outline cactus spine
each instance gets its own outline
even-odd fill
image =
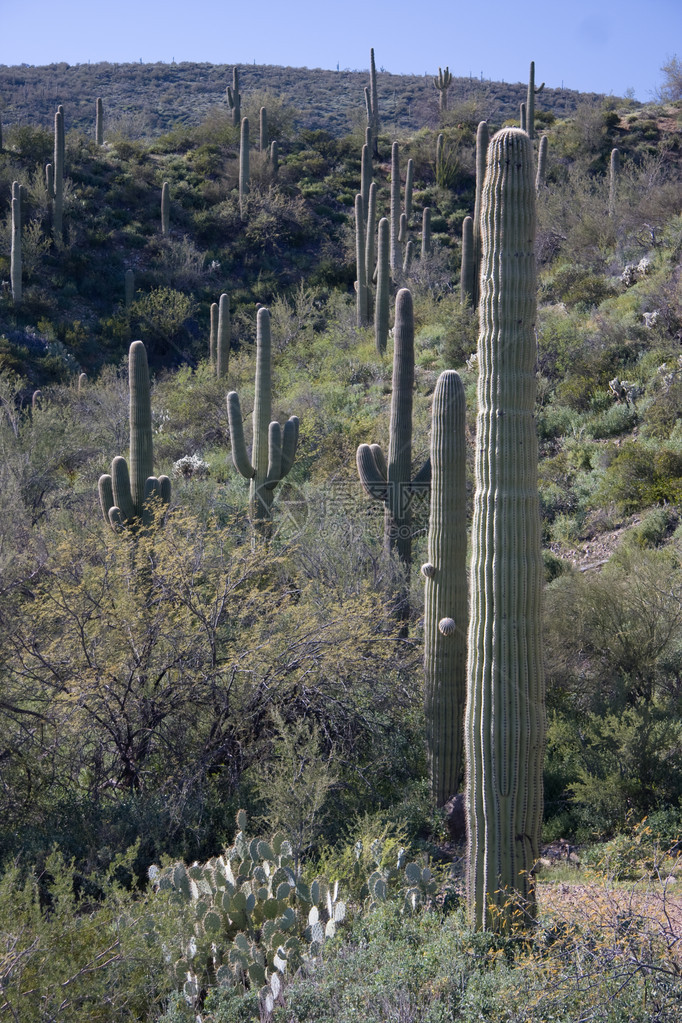
[[[468,216],[463,220],[462,231],[462,246],[460,292],[460,298],[462,306],[471,303],[475,288],[474,275],[474,266],[473,218]]]
[[[246,212],[246,203],[245,198],[250,189],[249,137],[249,121],[246,117],[241,120],[239,163],[239,193],[240,213],[243,220]]]
[[[472,303],[474,308],[478,307],[480,283],[481,251],[481,199],[486,170],[486,157],[489,141],[489,134],[487,122],[482,120],[477,127],[476,152],[476,185],[473,230],[474,260],[474,275],[472,297]]]
[[[378,227],[377,282],[376,289],[375,312],[375,339],[377,351],[381,356],[385,352],[388,338],[390,273],[389,258],[389,238],[390,228],[388,218],[381,218]]]
[[[389,261],[391,273],[394,276],[401,266],[399,242],[400,218],[401,214],[400,203],[400,175],[399,144],[395,141],[392,146],[391,173],[390,200],[390,254]]]
[[[233,85],[227,87],[227,92],[228,106],[232,113],[232,122],[235,127],[240,125],[241,121],[241,95],[239,89],[239,72],[237,67],[233,67]]]
[[[534,329],[536,307],[535,204],[532,145],[527,134],[514,128],[499,131],[490,142],[482,202],[481,230],[483,255],[478,352],[479,369],[468,668],[468,686],[465,719],[468,838],[468,901],[474,926],[505,930],[522,914],[533,917],[536,899],[531,871],[538,857],[542,806],[542,768],[544,737],[544,682],[541,649],[541,603],[542,569],[537,481],[537,444],[534,415],[536,347]]]
[[[131,343],[129,354],[130,470],[124,457],[118,456],[112,462],[111,475],[101,475],[98,486],[102,511],[105,519],[117,533],[124,527],[136,531],[141,524],[146,525],[152,520],[148,501],[157,496],[165,506],[170,502],[171,486],[168,476],[153,477],[153,448],[150,385],[146,349],[141,340]]]
[[[96,101],[95,141],[97,145],[103,145],[104,139],[104,124],[103,103],[102,98],[98,97]]]
[[[547,135],[543,135],[540,140],[538,152],[538,156],[535,187],[536,185],[536,195],[538,194],[545,182],[548,146],[548,139]]]
[[[162,235],[166,237],[170,235],[170,189],[169,182],[164,181],[162,186],[161,199],[161,227]]]
[[[10,276],[12,299],[15,304],[19,304],[22,299],[22,261],[21,238],[21,186],[16,180],[12,186],[11,211],[11,243]]]
[[[385,510],[384,539],[386,549],[397,553],[404,565],[409,568],[411,560],[411,494],[429,482],[430,462],[411,480],[412,414],[414,375],[414,325],[412,295],[408,289],[402,288],[396,296],[395,311],[393,373],[388,458],[387,463],[379,444],[361,444],[356,451],[358,472],[363,488],[370,497],[383,501]],[[405,617],[408,610],[406,593],[401,595],[398,609],[401,617]]]
[[[452,82],[452,76],[447,66],[444,71],[440,67],[438,77],[434,77],[434,86],[438,92],[439,110],[442,113],[448,110],[448,91]]]
[[[609,207],[608,209],[609,217],[614,218],[616,214],[617,191],[620,166],[620,156],[618,148],[612,148],[610,159],[609,182]]]
[[[229,297],[225,292],[219,298],[216,337],[216,374],[219,380],[226,377],[228,372],[230,351],[230,320]]]
[[[421,257],[423,258],[430,254],[431,250],[431,207],[424,207],[422,217]]]
[[[63,233],[63,194],[64,160],[65,153],[63,108],[60,106],[55,114],[54,127],[54,148],[53,171],[54,197],[52,218],[53,226],[53,236],[55,240],[61,240]]]
[[[227,404],[233,463],[242,476],[250,481],[250,518],[255,530],[267,539],[271,530],[271,511],[275,487],[289,472],[294,462],[299,432],[298,417],[291,416],[282,429],[277,421],[270,422],[271,412],[271,340],[269,311],[262,306],[257,313],[257,352],[253,426],[252,454],[249,459],[244,439],[240,404],[237,392],[233,391],[227,395]]]
[[[267,112],[265,106],[260,108],[259,117],[259,152],[264,153],[268,150],[269,143]]]
[[[466,551],[467,547],[466,492],[466,405],[463,385],[456,371],[448,370],[440,375],[434,393],[432,416],[431,454],[431,495],[427,562],[422,568],[425,585],[424,637],[425,703],[428,754],[432,796],[436,805],[441,806],[458,791],[463,767],[463,715],[466,696],[467,591]]]
[[[357,193],[355,200],[356,255],[356,320],[358,328],[366,326],[368,319],[368,297],[367,278],[365,260],[366,256],[363,208],[363,201],[361,193]]]

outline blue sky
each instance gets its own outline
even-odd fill
[[[636,98],[647,102],[661,83],[660,66],[675,53],[682,58],[682,0],[516,0],[459,3],[455,0],[388,0],[332,2],[249,0],[94,0],[1,0],[0,64],[47,64],[57,62],[195,61],[225,64],[250,63],[329,68],[365,69],[368,65],[370,45],[376,49],[377,66],[395,73],[433,73],[447,64],[454,75],[473,75],[512,82],[526,81],[529,61],[535,59],[538,84],[623,95],[631,88]]]

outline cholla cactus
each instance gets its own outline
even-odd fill
[[[156,497],[164,506],[169,504],[171,493],[171,483],[167,476],[153,477],[153,449],[150,386],[146,350],[142,341],[135,341],[130,345],[129,358],[130,471],[125,457],[117,456],[112,463],[111,474],[101,475],[99,482],[100,503],[105,520],[116,533],[125,528],[136,532],[142,524],[147,526],[152,520],[153,511],[152,502]]]

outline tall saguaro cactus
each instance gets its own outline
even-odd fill
[[[423,258],[429,255],[431,251],[431,207],[427,206],[423,208],[422,219],[421,252],[421,257]]]
[[[618,147],[611,150],[609,173],[609,205],[608,209],[609,217],[614,218],[616,214],[617,195],[618,187],[618,180],[620,169],[620,155]]]
[[[216,333],[216,374],[219,380],[227,376],[229,367],[230,345],[231,336],[229,298],[228,294],[222,293],[219,300]]]
[[[392,275],[396,275],[401,267],[399,240],[401,210],[400,193],[400,158],[399,145],[396,141],[392,143],[390,198],[390,245],[389,262]]]
[[[61,240],[63,233],[63,189],[65,149],[64,132],[64,121],[63,108],[60,106],[55,114],[54,125],[54,144],[53,177],[54,196],[52,216],[53,236],[56,240]]]
[[[98,97],[96,101],[96,112],[95,135],[96,144],[102,146],[104,141],[104,123],[103,102],[101,97]]]
[[[239,160],[239,191],[240,214],[243,220],[246,213],[246,196],[249,192],[250,188],[249,131],[249,121],[245,116],[241,122]]]
[[[367,115],[367,124],[371,131],[371,135],[373,150],[373,157],[378,158],[379,113],[378,108],[378,93],[374,49],[370,49],[370,86],[365,88],[365,99]]]
[[[526,129],[529,136],[532,140],[535,134],[535,96],[541,92],[544,88],[544,82],[536,88],[535,85],[535,65],[533,61],[530,62],[529,77],[526,105]]]
[[[377,262],[377,280],[375,306],[375,339],[377,351],[382,356],[386,349],[389,327],[389,301],[390,279],[389,251],[390,243],[390,226],[387,218],[381,218],[378,225]]]
[[[259,113],[259,151],[266,154],[269,147],[269,135],[268,128],[267,111],[265,106],[261,106]]]
[[[537,472],[537,443],[534,414],[536,345],[534,331],[536,310],[535,201],[532,144],[527,133],[511,127],[498,132],[490,142],[482,198],[482,261],[478,361],[479,367],[467,694],[465,721],[468,839],[468,899],[472,922],[476,927],[503,930],[535,913],[535,894],[532,871],[538,858],[542,808],[542,770],[544,739],[544,682],[541,646],[541,604],[542,570]]]
[[[475,288],[475,282],[474,277],[475,271],[473,229],[473,217],[467,216],[463,220],[462,231],[461,274],[460,285],[460,299],[462,306],[471,303]]]
[[[135,532],[143,525],[149,524],[152,513],[149,502],[158,497],[165,506],[170,502],[171,481],[167,476],[153,477],[153,447],[150,384],[146,351],[143,342],[138,340],[131,344],[129,354],[130,468],[124,457],[118,456],[113,459],[110,475],[106,473],[100,477],[98,486],[101,508],[105,519],[116,533],[125,527]]]
[[[299,419],[295,416],[290,417],[283,427],[276,421],[270,421],[272,396],[271,371],[271,339],[269,311],[262,306],[257,313],[257,351],[255,393],[253,415],[253,440],[251,457],[247,452],[244,437],[240,404],[237,392],[232,390],[227,396],[227,407],[234,465],[244,478],[250,481],[249,509],[251,521],[256,531],[267,538],[271,532],[272,507],[275,486],[289,473],[295,459],[299,430]]]
[[[241,95],[239,89],[239,71],[237,67],[233,67],[233,79],[232,86],[227,86],[227,94],[228,106],[232,113],[232,123],[235,127],[240,125],[241,121]]]
[[[434,77],[434,86],[438,92],[439,110],[442,113],[448,110],[448,92],[452,82],[452,75],[447,66],[444,71],[440,67],[438,77]]]
[[[466,490],[466,406],[464,390],[460,377],[454,370],[447,370],[440,375],[434,393],[432,415],[431,456],[431,494],[427,560],[421,570],[425,583],[424,642],[425,695],[424,700],[427,734],[427,744],[432,796],[436,805],[441,806],[458,791],[463,767],[463,715],[466,697],[467,597],[466,551],[467,547]]]
[[[365,262],[366,256],[365,231],[364,222],[362,193],[357,193],[355,200],[356,257],[356,323],[359,328],[366,326],[368,321],[368,290],[366,266]]]
[[[475,202],[473,225],[474,277],[473,281],[472,302],[474,308],[478,307],[480,280],[481,254],[481,199],[486,170],[486,157],[489,141],[489,133],[487,121],[481,121],[477,127],[476,150],[476,179]]]
[[[405,566],[409,567],[411,560],[411,498],[413,493],[428,484],[430,477],[430,465],[429,461],[415,477],[411,479],[412,415],[414,376],[414,324],[412,294],[404,287],[396,295],[395,310],[393,374],[388,457],[387,462],[379,445],[361,444],[357,450],[357,468],[362,485],[368,496],[383,501],[385,510],[384,535],[385,548],[389,551],[395,551]],[[407,610],[404,596],[401,610]]]
[[[21,185],[16,181],[12,184],[11,213],[11,246],[10,269],[10,279],[13,303],[18,304],[22,301],[22,260],[21,237]]]

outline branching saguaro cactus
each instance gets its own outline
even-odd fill
[[[427,735],[427,746],[432,796],[436,805],[441,806],[458,791],[463,768],[463,715],[466,697],[467,595],[466,551],[467,547],[466,492],[466,405],[463,385],[456,371],[449,370],[441,374],[435,387],[432,414],[431,457],[431,495],[427,561],[421,569],[425,582],[424,643],[425,695],[424,699]]]
[[[385,510],[384,539],[386,550],[396,553],[408,569],[411,562],[411,507],[413,494],[430,484],[430,461],[411,479],[412,415],[414,376],[414,324],[412,294],[404,287],[396,296],[395,311],[393,375],[388,457],[387,462],[379,444],[361,444],[357,450],[357,468],[362,486],[369,496],[383,502]],[[408,609],[405,594],[399,609],[401,617],[405,617]]]
[[[440,67],[438,76],[433,78],[434,86],[438,92],[439,111],[442,113],[448,110],[448,92],[452,82],[452,75],[447,66],[444,71]]]
[[[239,89],[239,72],[237,67],[233,67],[233,81],[232,86],[227,86],[227,96],[228,106],[232,113],[232,123],[235,127],[240,125],[241,121],[241,95]]]
[[[536,88],[535,85],[535,64],[531,60],[529,72],[529,79],[527,92],[526,111],[526,130],[531,140],[534,138],[535,132],[535,96],[541,92],[544,88],[544,82]]]
[[[150,384],[146,351],[143,342],[138,340],[129,347],[130,469],[124,457],[120,456],[113,459],[110,475],[106,474],[100,477],[98,486],[101,507],[105,520],[117,533],[126,527],[135,533],[141,526],[149,525],[153,517],[152,500],[157,497],[165,506],[170,502],[171,484],[167,476],[153,477],[153,450]]]
[[[19,304],[22,300],[22,260],[21,237],[21,185],[16,180],[12,186],[11,211],[11,242],[10,275],[12,297],[14,304]]]
[[[542,807],[542,770],[544,739],[544,681],[541,648],[541,604],[542,570],[537,473],[537,442],[534,416],[536,347],[534,329],[536,308],[535,203],[532,144],[527,134],[513,127],[498,132],[490,142],[482,201],[482,262],[478,360],[479,368],[467,695],[465,721],[468,839],[468,900],[473,925],[502,931],[535,915],[535,895],[532,871],[538,858]]]
[[[299,419],[295,416],[290,417],[282,429],[277,421],[270,422],[272,394],[270,313],[266,308],[259,308],[257,316],[257,351],[255,393],[253,415],[253,438],[251,458],[247,452],[243,431],[243,422],[238,394],[234,390],[227,395],[227,404],[233,463],[242,476],[250,481],[250,493],[249,508],[251,521],[256,531],[267,539],[271,532],[272,508],[275,487],[289,472],[295,459],[299,430]]]

